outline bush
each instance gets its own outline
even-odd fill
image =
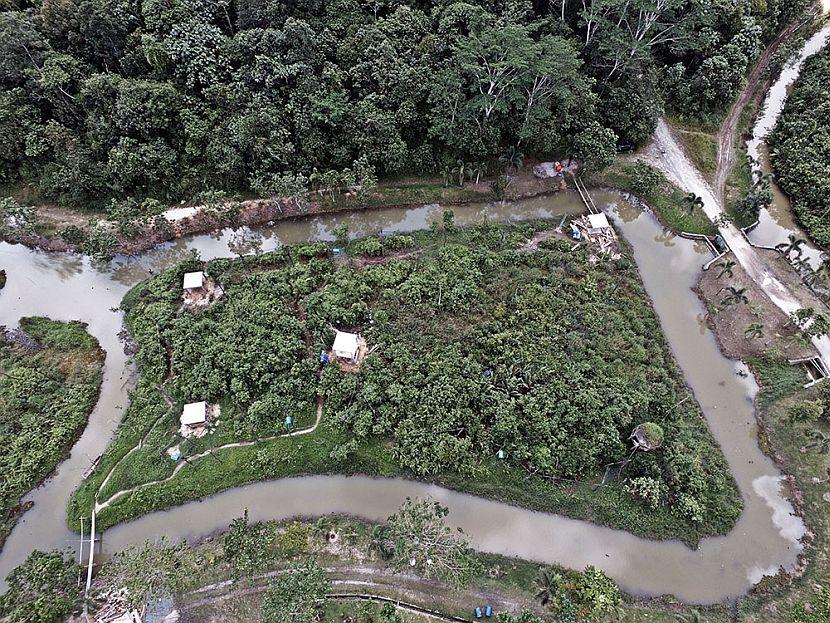
[[[824,415],[824,402],[821,400],[812,400],[810,401],[804,401],[790,406],[787,411],[788,419],[792,422],[815,422]]]

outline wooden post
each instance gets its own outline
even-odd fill
[[[84,537],[83,520],[83,516],[80,519],[80,545],[78,557],[78,588],[81,584],[81,569],[83,562]]]
[[[96,512],[94,506],[93,507],[91,522],[90,537],[89,558],[87,572],[87,578],[85,592],[85,597],[88,597],[89,592],[91,585],[93,568],[94,550],[95,532]]]

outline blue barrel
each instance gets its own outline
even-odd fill
[[[492,613],[492,609],[490,605],[487,605],[485,609],[485,615],[486,617],[490,617]]]
[[[475,618],[481,618],[482,616],[482,611],[480,607],[476,607],[475,610]]]

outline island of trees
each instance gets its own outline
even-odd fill
[[[742,506],[727,467],[677,369],[630,256],[591,262],[590,251],[554,237],[528,248],[528,239],[552,224],[456,228],[448,212],[442,225],[413,236],[374,237],[347,243],[348,255],[334,255],[325,243],[288,247],[253,257],[211,260],[204,269],[226,294],[205,311],[182,308],[182,273],[203,267],[194,259],[135,287],[124,300],[128,326],[139,347],[135,359],[141,374],[128,413],[96,472],[72,498],[70,517],[88,516],[95,496],[103,505],[98,522],[103,526],[249,481],[303,473],[346,472],[426,478],[479,494],[602,522],[656,537],[678,536],[692,542],[704,535],[729,531]],[[334,327],[362,333],[372,350],[356,374],[320,362],[320,352],[331,347]],[[222,413],[206,436],[180,438],[179,419],[183,404],[200,401],[218,405]],[[625,468],[622,476],[595,490],[607,466],[632,458],[634,430],[650,441]],[[304,437],[285,437],[285,416],[291,416],[295,432],[320,424]],[[242,447],[221,447],[242,439],[260,442]],[[178,448],[186,466],[170,459],[171,448]],[[211,449],[222,461],[198,459]]]

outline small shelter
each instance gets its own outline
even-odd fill
[[[603,232],[610,228],[609,221],[604,213],[597,214],[588,214],[589,226],[589,233],[594,234],[598,234]]]
[[[204,400],[200,402],[190,403],[184,405],[182,413],[180,417],[180,422],[183,427],[188,427],[193,428],[206,425],[207,419],[207,404]]]
[[[360,337],[356,334],[336,330],[335,340],[332,349],[336,357],[352,362],[356,362],[360,346]]]
[[[183,282],[183,289],[188,290],[203,289],[205,282],[205,276],[203,271],[197,271],[193,272],[184,273]]]

